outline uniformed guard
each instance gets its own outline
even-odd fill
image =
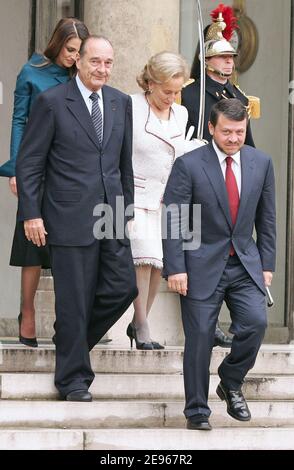
[[[227,98],[237,98],[249,108],[249,115],[251,108],[248,97],[235,85],[230,81],[233,75],[235,67],[233,58],[239,54],[237,52],[229,41],[237,26],[237,21],[234,15],[231,7],[220,4],[211,14],[214,20],[212,24],[207,26],[204,31],[204,40],[205,68],[206,72],[205,77],[205,87],[204,114],[203,139],[211,142],[211,136],[208,129],[208,122],[211,108],[217,101]],[[200,96],[200,72],[199,45],[196,51],[191,73],[191,77],[194,82],[189,84],[182,90],[182,104],[187,108],[189,116],[187,129],[191,126],[195,127],[193,137],[197,137],[197,132],[199,116]],[[247,129],[245,144],[255,147],[249,122]],[[258,99],[253,96],[251,102],[257,104],[254,109],[254,117],[258,117]]]

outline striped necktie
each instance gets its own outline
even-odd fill
[[[93,103],[92,106],[92,111],[91,115],[94,127],[100,144],[101,144],[102,140],[103,123],[101,110],[98,101],[99,95],[95,92],[94,92],[89,96]]]

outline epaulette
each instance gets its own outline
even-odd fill
[[[236,84],[233,85],[248,99],[247,113],[248,111],[249,118],[255,119],[259,119],[261,114],[260,102],[260,98],[255,96],[248,95]]]
[[[191,77],[188,81],[183,84],[183,88],[184,88],[189,85],[193,83],[196,80],[192,78]],[[175,101],[177,104],[181,105],[181,93],[179,93],[179,94]]]
[[[242,94],[243,94],[247,99],[248,97],[245,92],[241,89],[239,85],[235,84],[234,85],[241,93]]]
[[[195,79],[191,78],[189,80],[183,84],[183,88],[184,88],[189,85],[193,83],[194,81],[195,83]]]

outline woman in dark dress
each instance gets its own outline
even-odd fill
[[[75,62],[82,42],[89,34],[87,27],[79,20],[75,18],[64,18],[59,21],[45,50],[43,55],[34,53],[30,60],[25,64],[18,75],[14,95],[14,108],[12,120],[10,159],[0,167],[0,176],[9,177],[9,185],[13,194],[17,196],[17,184],[15,174],[15,168],[17,156],[28,117],[37,95],[53,86],[66,82],[75,72]],[[21,285],[22,291],[21,313],[18,318],[19,324],[19,341],[27,346],[38,347],[36,336],[34,300],[40,277],[41,268],[50,268],[49,252],[48,247],[38,247],[26,239],[22,222],[17,222],[14,235],[10,261],[10,265],[22,267]]]

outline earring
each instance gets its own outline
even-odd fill
[[[150,89],[149,87],[149,93],[152,94],[153,93],[153,89]]]

